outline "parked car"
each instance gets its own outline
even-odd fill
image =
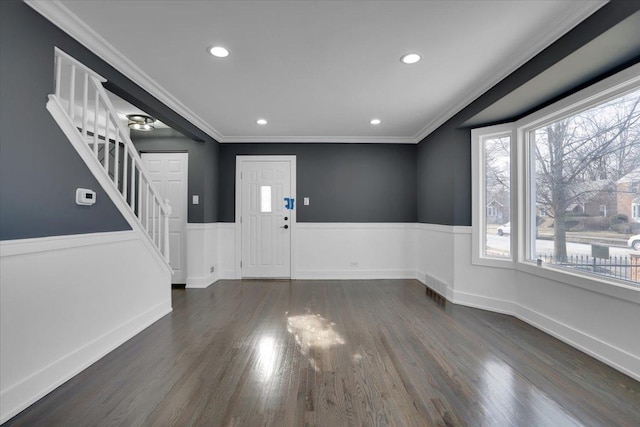
[[[511,230],[511,226],[509,221],[508,223],[502,225],[497,229],[497,233],[499,236],[503,236],[505,234],[510,234]]]
[[[638,234],[630,237],[628,241],[628,246],[632,248],[637,251],[640,251],[640,234]]]

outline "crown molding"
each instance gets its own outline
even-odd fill
[[[509,58],[496,66],[490,75],[491,77],[484,80],[484,84],[479,85],[465,97],[462,98],[450,108],[446,110],[432,120],[419,132],[412,138],[418,143],[456,114],[508,76],[571,30],[606,4],[610,0],[598,0],[598,1],[578,3],[581,7],[573,12],[570,17],[557,17],[539,32],[540,36],[532,41],[529,45],[520,55],[513,58]]]
[[[217,141],[224,138],[218,131],[211,126],[138,67],[128,58],[119,51],[101,36],[95,32],[82,20],[57,0],[23,0],[29,6],[110,65],[185,119]]]
[[[540,32],[541,36],[535,40],[515,58],[498,64],[485,82],[446,110],[430,121],[414,137],[365,137],[357,136],[345,137],[333,136],[329,137],[309,136],[300,137],[288,136],[224,136],[181,102],[137,66],[62,4],[57,0],[23,0],[32,8],[131,80],[167,106],[211,137],[222,143],[272,143],[293,142],[316,143],[328,142],[343,143],[386,143],[417,144],[444,123],[502,80],[573,28],[608,2],[604,0],[589,2],[580,2],[581,7],[576,10],[567,18],[558,17],[552,21]]]
[[[377,137],[355,136],[234,136],[232,137],[225,137],[218,141],[222,143],[373,143],[396,144],[415,144],[418,142],[412,137]]]

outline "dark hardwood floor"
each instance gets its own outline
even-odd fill
[[[8,422],[9,426],[303,426],[389,425],[398,426],[640,426],[640,383],[513,317],[447,304],[443,306],[426,296],[424,286],[413,280],[370,281],[222,281],[204,290],[173,289],[174,311]]]

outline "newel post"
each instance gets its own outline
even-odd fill
[[[163,235],[164,233],[163,240],[163,255],[168,263],[170,260],[169,237],[169,220],[171,213],[172,209],[169,203],[169,199],[165,199],[164,201],[166,209],[163,212]]]

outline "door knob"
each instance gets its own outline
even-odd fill
[[[285,225],[281,227],[280,228],[288,229],[290,227],[287,225]]]

